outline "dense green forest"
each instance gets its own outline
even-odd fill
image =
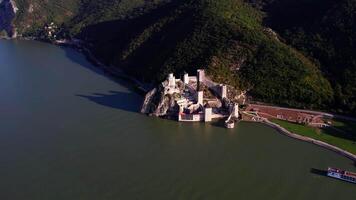
[[[260,8],[266,13],[265,24],[278,32],[283,41],[297,49],[306,55],[311,60],[319,65],[325,77],[331,82],[334,92],[334,100],[331,106],[335,111],[356,114],[356,17],[356,0],[255,0],[251,0],[255,6]]]
[[[16,27],[20,33],[35,33],[39,31],[43,26],[45,24],[53,21],[59,24],[61,24],[70,20],[77,14],[78,9],[80,5],[80,0],[15,0],[18,10],[15,21]]]
[[[320,109],[351,114],[356,113],[356,96],[355,19],[356,0],[214,0],[107,0],[100,1],[85,0],[63,1],[17,0],[20,10],[16,20],[17,26],[26,35],[37,35],[41,26],[52,21],[60,24],[63,37],[79,38],[87,41],[89,47],[99,59],[108,65],[119,68],[145,82],[160,81],[171,71],[181,75],[184,71],[194,73],[197,68],[205,68],[214,79],[234,85],[237,89],[248,90],[254,100],[294,107]],[[30,4],[34,8],[32,12],[28,12]],[[41,5],[36,7],[32,4]]]

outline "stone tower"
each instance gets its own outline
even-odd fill
[[[204,121],[207,122],[211,122],[212,120],[212,108],[205,108],[204,113]]]
[[[189,74],[187,73],[185,73],[183,79],[184,84],[188,84],[189,82]]]
[[[227,86],[222,84],[220,86],[220,95],[222,99],[227,98]]]
[[[233,113],[232,113],[235,118],[239,118],[239,104],[235,103],[233,109]]]
[[[197,91],[199,91],[202,85],[201,82],[202,84],[205,80],[205,71],[202,69],[198,69],[197,72]]]
[[[203,101],[204,95],[203,91],[198,91],[197,94],[197,104],[203,105]]]
[[[198,69],[197,72],[197,79],[198,83],[206,81],[205,80],[205,70],[203,69]]]
[[[169,73],[167,80],[168,78],[168,87],[171,88],[175,88],[176,84],[176,81],[174,76],[172,72],[170,75]]]

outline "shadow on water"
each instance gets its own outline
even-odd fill
[[[317,175],[322,176],[327,176],[327,171],[326,170],[322,170],[313,168],[311,168],[310,172]]]
[[[60,48],[64,51],[67,58],[73,62],[93,72],[102,76],[104,76],[116,82],[118,82],[121,84],[122,81],[114,79],[106,73],[105,72],[105,71],[101,69],[93,63],[89,61],[85,55],[81,52],[75,49],[70,47],[66,47],[60,46]]]
[[[109,74],[99,67],[87,60],[86,56],[82,54],[74,49],[66,47],[61,47],[65,52],[67,58],[85,68],[118,84],[128,89],[128,92],[114,91],[110,91],[107,93],[94,93],[89,95],[79,94],[75,96],[81,97],[101,105],[116,109],[132,112],[139,112],[140,107],[142,102],[142,97],[138,93],[137,89],[134,88],[129,82],[119,78],[116,78]]]
[[[97,104],[105,106],[116,109],[118,109],[131,112],[139,112],[139,108],[140,106],[141,100],[138,95],[135,95],[131,93],[122,92],[114,91],[109,91],[109,94],[95,93],[91,95],[76,95],[76,96],[84,98],[96,103]]]
[[[61,47],[64,51],[67,58],[71,60],[73,62],[95,73],[119,84],[125,87],[131,91],[129,92],[138,93],[140,92],[130,84],[129,81],[122,78],[115,77],[112,75],[106,72],[101,68],[95,64],[96,63],[90,61],[88,57],[83,53],[79,51],[69,47]]]

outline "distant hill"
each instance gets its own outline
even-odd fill
[[[293,107],[322,109],[352,114],[356,109],[355,33],[354,19],[356,0],[314,0],[193,0],[105,0],[101,1],[83,0],[42,1],[38,0],[16,0],[19,10],[15,20],[15,25],[20,33],[27,35],[35,35],[40,33],[43,25],[52,21],[61,26],[62,37],[76,37],[87,41],[95,55],[106,64],[121,68],[130,74],[146,82],[161,81],[170,72],[181,74],[185,71],[192,73],[198,68],[206,68],[209,74],[218,81],[226,82],[242,90],[248,90],[255,100]]]

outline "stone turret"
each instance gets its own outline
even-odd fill
[[[233,117],[238,118],[239,118],[239,104],[235,103],[233,107],[232,113]]]
[[[183,77],[183,80],[184,84],[188,84],[189,82],[189,74],[187,73],[185,73]]]
[[[204,121],[207,122],[211,122],[212,120],[212,108],[205,108],[204,113]]]
[[[200,90],[202,85],[201,83],[204,83],[205,79],[205,71],[202,69],[198,69],[197,72],[197,91],[198,91]]]
[[[220,94],[219,94],[222,99],[227,98],[227,86],[222,84],[220,86]]]
[[[196,81],[200,82],[204,82],[205,80],[205,70],[203,69],[198,69],[197,72],[197,78],[198,80]]]
[[[171,73],[169,74],[167,80],[168,78],[168,87],[171,88],[175,88],[176,84],[176,80],[173,74],[174,73]]]
[[[197,94],[197,104],[202,105],[203,105],[203,101],[204,95],[203,91],[198,91]]]

